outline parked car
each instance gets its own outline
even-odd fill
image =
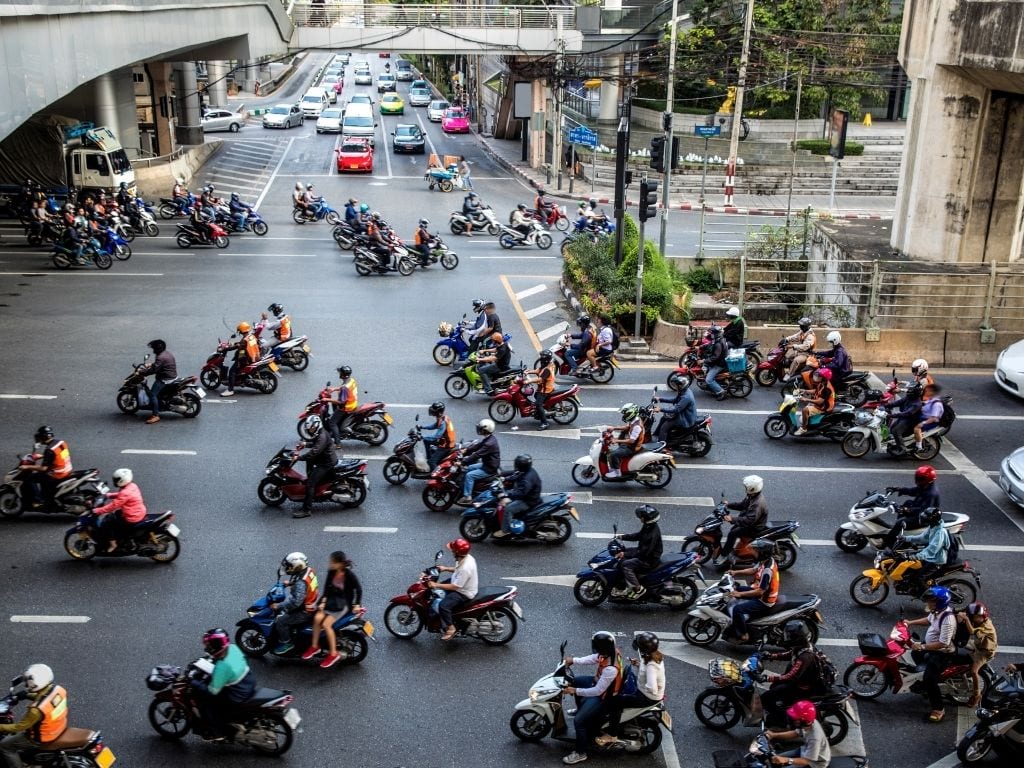
[[[341,133],[342,110],[338,108],[330,108],[323,111],[317,120],[316,127],[317,134],[326,133]]]
[[[201,123],[204,133],[222,131],[238,132],[245,123],[245,115],[225,109],[214,108],[206,111],[201,118]]]
[[[456,107],[448,109],[444,114],[441,121],[442,129],[445,133],[468,133],[470,130],[469,120],[466,112],[462,108]]]
[[[409,96],[409,105],[416,107],[428,106],[432,100],[432,94],[430,90],[421,88],[410,89]]]
[[[395,153],[407,152],[425,154],[425,138],[419,126],[414,124],[398,124],[393,134],[392,148]]]
[[[1024,339],[1010,345],[999,354],[994,375],[996,383],[1004,390],[1018,397],[1024,397]]]
[[[1024,507],[1024,447],[1020,447],[1007,456],[1001,463],[999,478],[999,484],[1013,502],[1019,506]]]
[[[372,85],[373,82],[372,73],[368,67],[364,69],[356,69],[354,75],[354,81],[356,85]]]
[[[368,139],[354,137],[346,137],[337,151],[337,173],[352,172],[372,172],[374,151],[372,145]]]
[[[445,112],[450,108],[449,102],[442,100],[433,100],[428,106],[427,116],[429,121],[434,122],[441,122]]]
[[[397,91],[397,82],[394,74],[382,73],[377,77],[377,90],[379,93],[384,92],[392,92]]]
[[[384,94],[381,99],[379,106],[380,115],[389,114],[404,114],[404,101],[398,94],[389,92]]]
[[[303,114],[297,104],[278,104],[271,108],[268,112],[263,115],[262,124],[264,128],[282,128],[286,129],[303,124]]]
[[[383,51],[378,54],[379,58],[389,58],[391,57],[391,53],[389,52]]]

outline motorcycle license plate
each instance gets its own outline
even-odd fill
[[[311,350],[308,344],[304,344],[302,347],[303,351],[308,354]]]
[[[660,714],[660,719],[665,728],[671,731],[672,729],[672,717],[668,711],[663,710]]]
[[[366,621],[363,626],[363,630],[367,637],[372,637],[374,633],[374,627],[372,623],[368,621]]]
[[[512,605],[512,609],[516,616],[520,619],[524,619],[524,614],[521,608],[518,603],[513,601]]]
[[[580,519],[578,511],[575,507],[569,507],[569,513],[578,523]]]
[[[383,416],[384,421],[389,425],[393,425],[393,419],[391,415],[387,413],[384,413]]]
[[[797,546],[802,548],[799,542],[801,542],[800,541],[799,537],[795,532],[791,534],[791,538],[792,540]]]
[[[116,758],[110,748],[104,747],[101,751],[95,758],[95,764],[101,768],[109,768],[115,762]]]
[[[199,398],[202,399],[206,397],[206,393],[204,389],[196,389],[196,393]]]
[[[671,466],[676,467],[677,465],[675,460],[674,457],[670,457],[669,459]]]
[[[276,373],[279,369],[279,366],[274,362],[270,362],[268,366],[271,371]]]
[[[302,720],[297,710],[293,708],[289,708],[284,715],[284,720],[294,731]]]
[[[176,538],[180,535],[180,529],[175,524],[171,523],[172,524],[168,524],[166,529],[168,533],[172,536]]]

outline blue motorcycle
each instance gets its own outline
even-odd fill
[[[303,207],[295,206],[293,209],[293,220],[298,224],[303,224],[307,222],[314,222],[324,220],[333,226],[338,224],[342,221],[342,217],[337,211],[327,204],[325,200],[321,199],[312,205],[312,211],[308,211]]]
[[[68,269],[74,266],[87,266],[91,264],[102,270],[108,269],[112,266],[113,260],[109,254],[102,251],[99,242],[94,238],[90,238],[84,246],[80,258],[76,254],[76,249],[70,245],[63,242],[55,243],[52,255],[52,260],[55,266],[60,269]]]
[[[160,217],[168,220],[177,217],[188,217],[192,207],[197,203],[197,199],[193,194],[189,193],[181,198],[168,198],[164,197],[160,198],[160,206],[158,210]]]
[[[132,255],[132,251],[126,239],[115,229],[109,226],[105,226],[100,229],[97,239],[100,252],[105,253],[118,259],[124,261],[128,260]]]
[[[572,495],[564,493],[544,494],[547,498],[540,504],[515,519],[510,526],[510,534],[500,538],[506,541],[519,541],[530,540],[553,544],[563,544],[572,536],[571,518],[579,522],[579,515],[572,503]],[[489,489],[478,495],[471,506],[463,511],[459,526],[461,536],[471,542],[481,542],[502,529],[503,516],[508,499],[504,492],[504,482],[499,478],[494,481]]]
[[[438,333],[441,338],[435,345],[433,349],[433,358],[438,365],[446,366],[467,362],[470,354],[468,342],[464,338],[466,324],[465,317],[456,325],[443,321],[438,328]],[[511,335],[506,333],[504,337],[505,344],[510,342]],[[483,346],[490,346],[489,339]]]
[[[271,637],[275,616],[270,604],[283,602],[287,594],[285,585],[279,580],[265,596],[258,598],[247,610],[248,617],[237,622],[235,642],[245,655],[257,658],[267,655],[271,650]],[[363,618],[365,611],[361,611],[357,614],[349,613],[337,620],[333,626],[337,637],[337,650],[342,656],[339,664],[350,665],[359,663],[366,658],[368,651],[368,640],[373,638],[374,626]],[[313,613],[309,613],[309,623],[292,629],[292,641],[295,647],[279,657],[299,659],[309,647],[312,637]],[[311,663],[319,663],[321,659],[317,656]]]
[[[267,234],[269,230],[268,226],[259,213],[254,210],[248,210],[244,226],[239,227],[236,219],[233,214],[226,214],[218,217],[219,222],[231,233],[241,233],[251,231],[256,235],[261,237]]]
[[[697,584],[687,572],[693,570],[703,582],[704,578],[698,566],[699,557],[694,553],[664,554],[660,565],[652,570],[638,573],[638,580],[645,591],[639,597],[632,597],[622,575],[618,554],[624,552],[625,546],[617,539],[613,539],[606,548],[589,559],[588,567],[579,572],[573,589],[575,600],[587,607],[596,607],[606,600],[616,603],[630,603],[634,604],[653,603],[666,605],[673,610],[684,610],[694,603],[699,595]]]

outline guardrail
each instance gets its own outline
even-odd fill
[[[575,22],[575,7],[495,5],[477,3],[455,4],[373,4],[358,2],[315,3],[304,1],[289,4],[288,13],[296,26],[403,27],[537,28],[555,29],[561,16],[563,29],[573,29]]]

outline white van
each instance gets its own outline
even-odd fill
[[[329,97],[325,88],[315,87],[309,89],[305,94],[300,102],[300,106],[304,118],[318,118],[323,110],[329,107]]]
[[[376,125],[373,118],[372,105],[360,103],[350,103],[345,109],[341,132],[343,137],[359,137],[368,139],[372,146],[374,142]]]

